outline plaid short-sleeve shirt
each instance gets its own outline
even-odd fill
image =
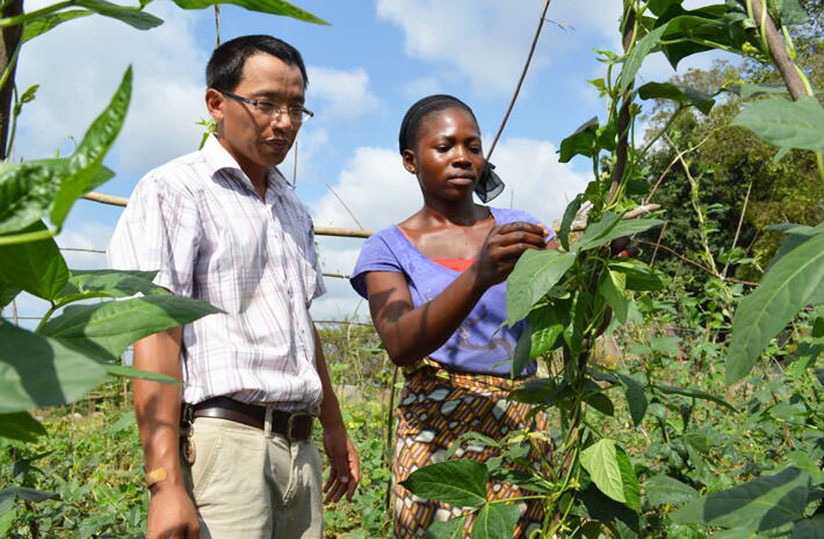
[[[266,404],[288,411],[318,411],[321,398],[321,383],[316,369],[313,328],[308,309],[312,299],[324,293],[310,216],[275,167],[268,172],[265,202],[258,197],[250,180],[213,135],[201,150],[178,158],[153,170],[140,180],[111,237],[108,253],[111,268],[127,270],[159,270],[154,282],[178,295],[202,299],[222,309],[225,313],[209,315],[183,327],[182,356],[186,402],[197,403],[215,396],[228,396],[247,403]]]

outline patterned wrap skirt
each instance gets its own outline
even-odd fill
[[[425,538],[427,529],[432,522],[447,520],[466,513],[466,509],[417,497],[400,485],[410,473],[426,465],[443,461],[447,450],[463,433],[476,432],[497,440],[502,439],[507,433],[527,428],[546,431],[546,420],[542,413],[530,418],[531,405],[507,400],[510,391],[522,382],[494,376],[450,372],[430,360],[426,361],[413,370],[408,370],[397,413],[396,441],[393,468],[393,489],[394,531],[396,539]],[[542,525],[544,513],[542,499],[516,502],[522,514],[512,537],[525,538]],[[501,499],[535,495],[510,483],[493,480],[487,485],[488,499]],[[471,458],[482,462],[498,454],[497,448],[462,444],[464,449],[457,452],[456,457]],[[530,460],[536,464],[542,462],[542,454],[549,450],[546,443],[543,448],[533,445],[529,454]],[[468,538],[474,515],[468,518],[465,534]]]

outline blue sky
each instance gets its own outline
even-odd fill
[[[223,41],[248,33],[269,33],[290,42],[302,52],[309,74],[307,105],[317,116],[302,128],[298,141],[297,190],[319,226],[378,229],[399,221],[419,208],[421,201],[414,178],[402,169],[397,147],[397,131],[404,112],[417,99],[431,93],[451,93],[473,106],[487,145],[498,128],[524,62],[540,13],[543,0],[353,0],[346,2],[300,0],[293,3],[332,23],[322,27],[290,19],[253,13],[231,6],[221,6],[220,36]],[[196,149],[203,129],[196,122],[205,117],[203,69],[216,40],[213,10],[182,11],[167,0],[155,0],[147,10],[166,21],[158,28],[140,32],[111,19],[88,17],[67,23],[23,47],[17,81],[19,90],[40,83],[36,100],[25,107],[19,125],[14,158],[31,159],[69,152],[114,91],[126,66],[133,65],[135,80],[131,107],[123,130],[105,163],[118,174],[99,191],[127,197],[143,173],[171,158]],[[493,204],[529,210],[550,224],[557,223],[568,200],[586,186],[589,163],[558,164],[556,150],[563,139],[592,116],[603,116],[603,105],[588,80],[604,76],[604,66],[597,61],[593,49],[619,50],[617,24],[623,0],[553,0],[529,75],[512,116],[492,159],[508,187]],[[81,200],[74,209],[58,242],[64,247],[104,249],[121,210]],[[317,320],[369,315],[345,281],[327,278],[329,293],[312,307]],[[324,271],[346,274],[353,268],[361,239],[318,238]],[[665,80],[674,73],[660,53],[650,58],[640,73],[645,80]],[[70,267],[104,267],[103,256],[67,251]],[[683,61],[678,70],[708,66],[715,56],[705,55]],[[25,298],[18,304],[22,315],[38,314],[42,306]],[[293,177],[294,151],[281,167],[287,177]],[[28,0],[28,11],[48,2]]]

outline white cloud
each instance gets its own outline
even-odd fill
[[[422,200],[415,177],[403,169],[400,156],[397,151],[381,148],[364,147],[356,150],[353,157],[341,172],[337,182],[333,187],[337,197],[330,192],[311,207],[316,226],[327,226],[349,228],[381,229],[401,220],[415,211],[421,206]]]
[[[71,229],[65,229],[55,238],[70,269],[103,269],[108,267],[105,251],[114,228],[100,223],[95,223],[83,221],[73,225]]]
[[[520,72],[531,35],[525,28],[534,28],[540,3],[483,1],[475,0],[377,0],[377,11],[379,18],[395,23],[403,29],[406,38],[405,47],[409,56],[440,64],[440,77],[451,77],[455,67],[479,89],[486,92],[505,94],[511,92],[512,84]],[[539,53],[536,64],[543,62]]]
[[[550,226],[559,221],[567,204],[578,193],[584,190],[589,179],[576,173],[569,164],[559,163],[555,147],[551,142],[518,138],[505,140],[497,146],[492,159],[496,166],[496,170],[508,186],[493,205],[508,206],[527,211],[542,219]]]
[[[380,100],[369,91],[369,77],[365,70],[359,68],[352,71],[347,71],[324,67],[310,66],[308,72],[310,83],[308,91],[312,100],[317,99],[323,102],[323,114],[325,118],[344,119],[358,117],[365,113],[373,111],[380,107]]]
[[[71,137],[79,139],[95,117],[109,101],[126,67],[132,64],[134,72],[132,101],[123,130],[116,144],[116,150],[128,172],[142,173],[152,166],[195,148],[202,130],[194,123],[206,115],[203,99],[204,86],[202,68],[206,60],[204,51],[195,44],[194,23],[197,12],[182,11],[169,3],[156,3],[150,9],[166,22],[159,27],[146,31],[138,31],[118,21],[100,16],[93,16],[67,22],[24,46],[17,78],[19,87],[41,84],[36,100],[25,107],[19,134],[18,156],[28,158],[52,155],[58,147],[70,152],[73,145],[65,145]]]

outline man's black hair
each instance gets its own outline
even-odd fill
[[[308,85],[308,78],[305,66],[301,55],[297,49],[280,39],[266,35],[249,35],[235,38],[222,44],[214,50],[206,69],[206,81],[208,87],[220,90],[232,91],[239,85],[246,60],[251,56],[262,53],[268,54],[278,58],[288,65],[299,68],[301,73],[305,89]]]

